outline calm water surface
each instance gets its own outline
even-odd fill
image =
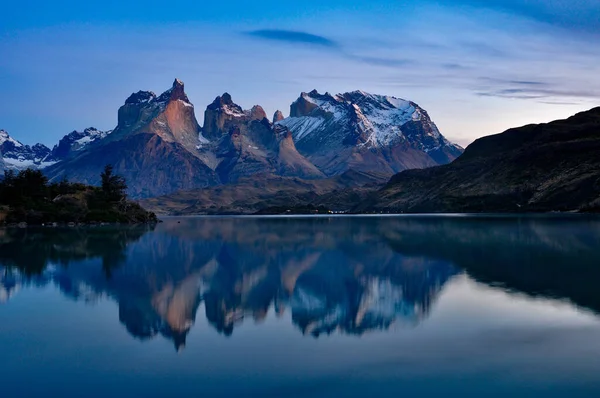
[[[600,397],[600,220],[580,217],[560,218],[552,217],[339,217],[331,218],[170,218],[154,228],[24,229],[0,230],[0,397],[150,397],[183,396],[356,397],[386,396],[529,397]]]

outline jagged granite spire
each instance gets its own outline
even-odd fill
[[[284,120],[285,117],[284,117],[283,113],[279,110],[277,110],[274,114],[273,118],[273,122],[274,124],[280,121]]]

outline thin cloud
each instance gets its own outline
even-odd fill
[[[600,92],[581,90],[565,90],[557,88],[547,88],[541,89],[522,87],[524,88],[508,88],[477,92],[476,95],[484,97],[494,97],[518,99],[540,99],[563,98],[579,98],[596,99],[600,98]]]
[[[548,84],[544,82],[536,81],[528,81],[510,80],[509,83],[522,86],[547,86]]]
[[[484,56],[495,58],[501,58],[506,59],[511,55],[506,52],[495,45],[488,44],[488,43],[472,41],[464,41],[457,44],[468,52],[479,55],[479,57]]]
[[[538,80],[511,79],[507,79],[491,77],[483,77],[478,80],[480,80],[487,83],[491,83],[496,85],[509,86],[515,86],[520,88],[524,86],[527,87],[533,86],[534,87],[550,86],[550,84],[544,81]]]
[[[306,32],[275,29],[269,30],[256,30],[245,33],[248,35],[263,40],[276,41],[286,43],[293,45],[310,45],[330,50],[344,58],[369,65],[396,68],[408,65],[414,63],[412,60],[406,59],[360,55],[355,54],[344,49],[342,45],[333,39],[324,36]]]
[[[440,65],[440,67],[444,69],[453,71],[456,70],[466,70],[471,69],[467,66],[466,66],[456,63],[445,63]]]
[[[291,44],[296,44],[311,45],[330,48],[338,48],[339,44],[335,41],[326,37],[306,32],[274,29],[270,30],[255,30],[246,33],[249,35],[261,39],[284,42]]]
[[[572,31],[578,31],[596,34],[600,31],[600,19],[596,16],[600,15],[600,3],[596,0],[581,0],[575,1],[553,0],[536,1],[520,0],[456,0],[460,3],[470,6],[489,9],[502,12],[519,15],[532,20],[568,29]]]
[[[349,54],[346,56],[350,59],[371,65],[377,66],[392,67],[400,67],[412,64],[415,62],[408,59],[402,59],[379,57],[365,56],[361,56]]]

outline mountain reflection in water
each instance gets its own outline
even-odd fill
[[[291,319],[302,333],[316,337],[336,332],[359,335],[371,330],[387,330],[393,323],[414,327],[427,318],[446,283],[454,276],[463,272],[480,282],[531,295],[565,299],[596,312],[600,310],[600,296],[594,285],[599,275],[600,223],[590,218],[519,218],[338,217],[332,218],[171,218],[154,228],[122,227],[75,229],[12,229],[0,231],[0,302],[8,300],[19,288],[55,284],[66,297],[91,302],[104,298],[115,300],[119,307],[119,319],[133,337],[146,340],[159,334],[173,341],[177,350],[182,348],[202,304],[208,321],[219,332],[229,336],[246,317],[261,322],[271,310],[278,317],[291,310]]]

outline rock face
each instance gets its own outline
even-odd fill
[[[357,207],[354,211],[429,212],[475,212],[600,211],[600,107],[567,119],[546,124],[527,126],[509,130],[501,134],[481,138],[468,147],[460,158],[448,165],[424,170],[409,170],[394,176],[385,188]]]
[[[266,118],[266,114],[262,107],[256,105],[250,110],[244,110],[238,105],[234,103],[230,94],[225,93],[221,96],[216,98],[213,103],[208,106],[205,112],[203,135],[207,140],[218,140],[230,133],[233,127],[238,127],[242,125],[246,125],[253,121],[261,121]]]
[[[239,105],[233,103],[231,95],[225,92],[222,96],[216,98],[213,103],[208,106],[205,112],[203,132],[203,136],[208,140],[213,140],[221,138],[224,135],[228,133],[235,121],[246,120],[248,116]]]
[[[25,145],[11,137],[5,130],[0,130],[0,152],[2,155],[2,162],[6,169],[17,170],[23,170],[29,168],[43,168],[55,163],[57,160],[53,157],[50,149],[42,144],[36,144],[32,146]]]
[[[132,94],[118,111],[118,125],[111,133],[91,144],[75,156],[45,170],[52,180],[65,176],[70,179],[91,184],[99,184],[99,173],[107,163],[113,164],[115,172],[126,177],[129,187],[129,193],[134,197],[154,196],[182,189],[188,189],[218,184],[219,180],[215,173],[201,158],[198,151],[200,129],[194,114],[194,107],[188,100],[182,81],[176,80],[171,88],[159,96],[149,91],[142,91]]]
[[[194,108],[184,91],[184,84],[176,78],[171,88],[157,97],[153,92],[145,91],[140,91],[131,95],[119,110],[118,115],[118,125],[108,139],[114,141],[133,134],[150,133],[158,135],[165,141],[178,143],[193,152],[198,144],[200,128],[194,114]]]
[[[328,176],[340,174],[349,169],[391,175],[399,171],[411,168],[424,168],[447,163],[453,160],[462,153],[462,148],[452,144],[443,137],[426,112],[415,103],[387,96],[374,95],[358,91],[333,96],[328,93],[321,95],[316,90],[309,93],[304,93],[290,106],[290,117],[277,123],[291,129],[298,150]]]

